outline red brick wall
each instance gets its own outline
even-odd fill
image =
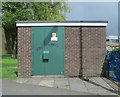
[[[81,68],[81,63],[80,59],[81,55],[80,48],[81,50],[80,39],[80,27],[65,27],[65,76],[80,76]]]
[[[31,75],[31,27],[18,27],[18,77],[30,77]]]
[[[106,34],[105,30],[106,31],[105,27],[83,27],[81,28],[82,36],[82,70],[83,76],[100,76],[102,72],[103,68],[103,65],[105,57],[105,53],[106,49],[105,50],[106,44]]]

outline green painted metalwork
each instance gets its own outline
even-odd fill
[[[64,73],[64,27],[32,27],[32,75],[63,75]]]
[[[49,59],[49,51],[43,51],[43,60],[46,59],[50,60]]]

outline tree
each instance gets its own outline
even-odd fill
[[[15,49],[17,45],[16,46],[17,36],[15,22],[15,21],[20,20],[29,20],[31,18],[32,20],[32,15],[30,11],[27,9],[28,7],[27,3],[19,2],[3,2],[2,5],[2,10],[3,14],[2,19],[2,25],[5,30],[6,42],[6,49],[10,54],[13,53],[13,57],[16,57],[16,49]]]
[[[65,17],[64,12],[65,14],[68,10],[69,12],[69,7],[67,6],[65,2],[57,2],[51,3],[53,2],[47,3],[49,2],[43,3],[42,2],[36,3],[36,2],[32,4],[33,12],[34,10],[35,19],[40,20],[65,20]]]
[[[5,35],[7,40],[6,49],[8,52],[8,53],[12,54],[13,52],[14,57],[16,57],[15,52],[16,52],[17,42],[17,35],[16,31],[15,21],[19,21],[36,20],[57,20],[57,21],[61,20],[65,20],[65,13],[69,11],[69,7],[68,7],[67,3],[63,2],[2,2],[2,26],[5,30]]]

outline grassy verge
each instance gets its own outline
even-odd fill
[[[15,59],[11,58],[11,55],[3,55],[0,59],[0,64],[1,62],[0,67],[0,75],[1,73],[3,74],[1,75],[0,76],[0,78],[6,78],[13,79],[17,77],[17,59]]]

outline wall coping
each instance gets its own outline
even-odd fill
[[[16,25],[17,27],[28,26],[105,26],[105,28],[108,24],[108,22],[106,21],[16,21]]]

